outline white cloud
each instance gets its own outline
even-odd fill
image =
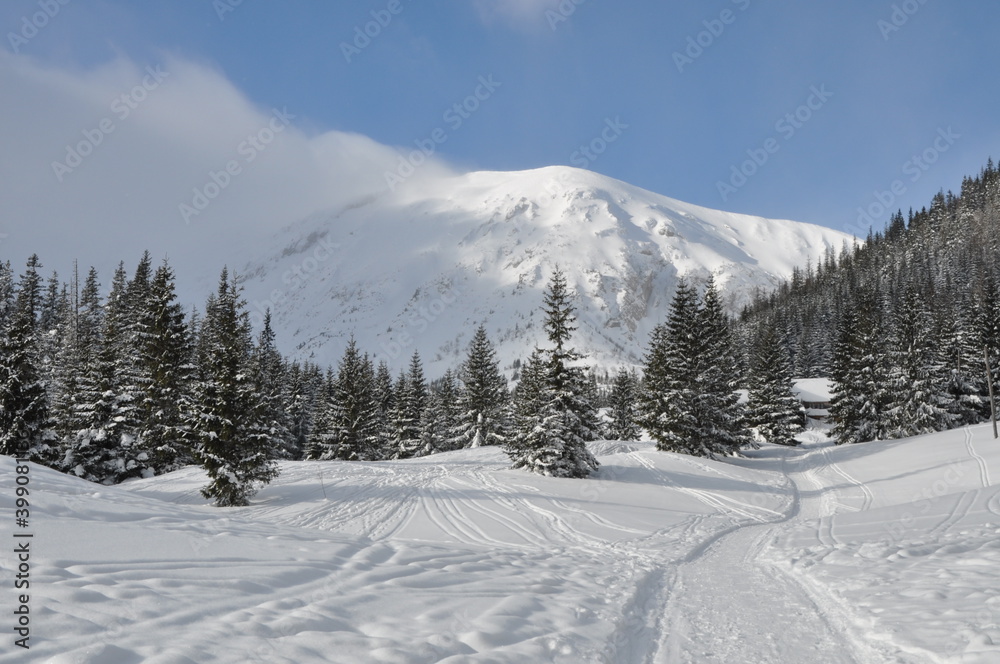
[[[97,265],[105,285],[118,259],[132,266],[144,248],[180,267],[182,281],[199,299],[222,265],[241,266],[267,236],[315,211],[335,208],[386,190],[385,171],[397,168],[398,151],[360,135],[333,131],[310,136],[282,114],[296,115],[296,108],[272,109],[256,107],[217,70],[172,56],[152,68],[121,58],[92,70],[75,72],[0,51],[0,210],[0,257],[21,265],[27,256],[37,251],[46,266],[65,274],[77,257],[83,266]],[[195,191],[213,195],[206,208],[186,223],[179,206],[195,206]],[[435,159],[409,182],[448,173],[447,167]],[[235,165],[236,175],[225,173],[227,164]]]

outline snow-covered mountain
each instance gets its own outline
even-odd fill
[[[544,289],[556,264],[576,289],[579,327],[574,343],[600,367],[639,362],[651,328],[665,317],[679,275],[702,281],[712,274],[734,310],[747,301],[755,288],[769,289],[791,274],[793,267],[816,261],[829,246],[838,249],[852,237],[825,227],[711,210],[680,202],[592,172],[563,166],[518,172],[478,172],[437,180],[432,186],[400,187],[394,194],[366,198],[344,208],[312,216],[281,231],[269,253],[260,255],[242,269],[243,286],[256,320],[270,307],[281,343],[297,357],[335,363],[352,333],[364,350],[400,369],[415,349],[419,350],[431,377],[458,363],[476,325],[484,322],[505,367],[545,342],[539,310]]]

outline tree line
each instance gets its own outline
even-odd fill
[[[761,294],[744,310],[736,327],[739,338],[748,346],[761,342],[762,335],[776,330],[779,351],[788,357],[797,376],[829,377],[835,387],[831,413],[838,442],[848,443],[913,436],[981,422],[990,417],[989,382],[995,382],[1000,343],[1000,174],[991,159],[976,177],[964,177],[960,194],[939,192],[925,209],[894,213],[883,231],[870,231],[864,243],[843,247],[838,256],[831,250],[819,264],[795,270],[792,278],[773,293]]]
[[[474,332],[465,362],[436,381],[427,382],[419,354],[414,353],[406,370],[393,377],[385,361],[376,365],[351,338],[336,369],[285,359],[277,349],[269,312],[256,336],[238,284],[225,268],[203,310],[186,314],[176,296],[174,271],[166,261],[155,269],[147,251],[130,277],[120,262],[105,297],[96,269],[63,283],[55,273],[43,284],[40,259],[32,255],[18,278],[8,261],[0,267],[0,454],[20,456],[93,482],[108,484],[166,473],[194,463],[204,468],[210,480],[201,493],[222,506],[245,505],[258,489],[276,476],[279,459],[368,460],[402,459],[466,447],[502,445],[516,466],[548,475],[584,476],[598,466],[583,443],[599,437],[595,380],[572,362],[580,358],[567,344],[573,328],[571,296],[558,270],[546,295],[547,330],[555,348],[537,350],[522,371],[518,387],[511,393],[483,325]]]

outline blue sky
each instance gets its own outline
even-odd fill
[[[434,147],[438,155],[458,169],[520,170],[554,164],[579,165],[675,198],[708,207],[816,223],[862,234],[857,208],[878,212],[875,195],[899,183],[888,207],[921,207],[939,188],[959,190],[961,178],[1000,156],[1000,78],[994,74],[1000,19],[1000,4],[980,2],[842,0],[837,2],[738,0],[699,2],[560,0],[367,0],[347,2],[237,0],[153,2],[114,0],[11,0],[0,4],[0,24],[9,67],[29,62],[38,81],[50,75],[83,80],[113,63],[127,62],[140,73],[145,67],[179,60],[228,82],[247,103],[259,109],[288,109],[296,131],[312,137],[331,131],[362,134],[379,144],[412,148],[439,127],[447,129],[447,141]],[[447,125],[445,113],[475,93],[481,77],[500,84],[455,128]],[[48,7],[53,15],[35,35],[24,23]],[[609,121],[624,128],[612,143],[602,144],[600,134]],[[33,115],[8,96],[0,111]],[[604,150],[591,158],[578,150],[586,145]],[[193,98],[211,106],[211,90]],[[205,110],[204,123],[226,122]],[[889,218],[885,213],[871,216],[878,228]],[[91,118],[81,113],[74,136]],[[128,214],[142,215],[142,205],[135,202]],[[354,39],[367,28],[374,37]]]

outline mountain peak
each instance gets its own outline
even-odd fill
[[[363,349],[399,368],[418,349],[432,376],[459,363],[474,327],[484,322],[505,365],[527,356],[535,345],[545,343],[538,312],[550,272],[558,263],[576,292],[579,329],[574,343],[600,367],[639,363],[651,328],[665,318],[677,279],[682,275],[698,281],[714,276],[732,310],[747,302],[755,288],[771,289],[790,275],[793,268],[820,259],[828,248],[838,248],[851,236],[818,226],[722,212],[683,203],[586,170],[560,165],[519,172],[475,172],[443,179],[305,219],[276,237],[277,248],[246,266],[244,285],[255,316],[271,307],[279,335],[294,354],[334,363],[352,333]]]

